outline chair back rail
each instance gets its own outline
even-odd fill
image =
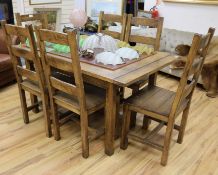
[[[18,57],[22,57],[30,61],[33,61],[34,54],[30,51],[32,50],[28,48],[23,48],[25,47],[22,48],[18,45],[14,45],[11,47],[12,53],[13,51],[14,56]]]
[[[47,29],[48,27],[48,21],[47,14],[44,13],[40,14],[26,14],[22,15],[19,13],[15,13],[16,21],[16,22],[18,26],[22,26],[23,23],[30,22],[39,21],[41,24],[41,28]],[[25,43],[26,39],[25,37],[21,38],[23,37],[20,37],[20,41],[23,43]]]
[[[164,18],[160,17],[156,19],[151,18],[137,17],[133,17],[133,15],[131,14],[129,14],[127,20],[127,25],[125,35],[125,42],[133,42],[145,44],[151,45],[153,46],[155,51],[159,50],[160,44],[161,35],[163,26],[163,22]],[[157,29],[155,37],[150,37],[134,35],[131,34],[131,26],[134,26],[132,25],[137,26],[145,26],[155,28]]]
[[[48,84],[49,92],[52,99],[54,95],[55,95],[57,91],[60,91],[67,94],[72,95],[77,98],[80,105],[81,109],[86,110],[86,108],[84,88],[79,59],[78,53],[78,49],[76,43],[76,33],[75,31],[69,32],[67,32],[67,34],[51,31],[44,29],[36,30],[36,31],[37,39],[38,43],[39,42],[41,54],[41,61],[45,71],[45,76]],[[70,47],[71,55],[71,59],[68,59],[57,55],[52,53],[46,52],[46,49],[45,42],[49,42],[59,44],[66,45]],[[72,83],[74,81],[73,76],[75,80],[75,84],[71,84],[66,81],[65,80],[56,78],[53,74],[53,69],[55,69],[68,74],[73,75],[72,79]]]
[[[15,13],[15,15],[17,23],[18,26],[22,26],[22,23],[25,22],[35,21],[39,21],[41,22],[42,28],[47,29],[48,27],[48,21],[47,14],[44,13],[40,14],[28,14],[22,15],[19,13]]]
[[[48,53],[47,54],[47,60],[48,60],[47,64],[50,64],[48,65],[54,68],[56,68],[63,71],[69,72],[73,72],[72,61],[69,59],[62,57],[60,57],[60,56]]]
[[[205,36],[202,36],[196,33],[193,39],[191,48],[187,58],[187,62],[177,90],[175,98],[172,107],[170,115],[170,117],[173,117],[175,113],[176,113],[180,106],[183,102],[185,100],[191,101],[192,95],[196,85],[197,85],[198,79],[204,63],[207,53],[208,48],[210,44],[212,38],[214,34],[215,30],[214,28],[210,28]],[[190,81],[188,80],[191,75],[192,79]]]
[[[127,19],[127,14],[123,14],[122,16],[120,15],[109,14],[105,14],[103,13],[105,12],[101,11],[99,16],[99,20],[98,33],[103,33],[107,35],[109,35],[116,39],[118,39],[122,41],[124,40],[125,35],[125,31]],[[113,31],[103,30],[103,22],[116,22],[121,23],[122,28],[121,29],[121,33]]]

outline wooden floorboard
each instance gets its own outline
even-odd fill
[[[218,175],[218,98],[208,98],[203,90],[198,87],[195,91],[187,126],[184,141],[182,145],[176,143],[177,131],[173,131],[173,138],[168,165],[164,167],[160,165],[161,152],[153,149],[148,146],[138,143],[130,141],[128,149],[124,151],[119,148],[119,139],[115,143],[116,148],[114,155],[109,157],[104,154],[104,136],[91,142],[90,147],[90,156],[87,160],[82,158],[81,153],[80,128],[73,122],[69,122],[61,127],[61,133],[62,139],[56,142],[53,138],[46,138],[44,131],[43,117],[41,112],[37,114],[30,112],[30,124],[26,125],[23,123],[17,86],[14,84],[0,90],[0,175],[10,175],[14,174],[31,175],[76,175],[80,174],[95,175],[145,175]],[[161,75],[158,78],[158,85],[172,90],[176,90],[176,86],[177,80],[170,79]],[[164,139],[161,135],[165,129],[162,129],[159,135],[155,139],[158,141]],[[137,120],[137,124],[140,124],[141,120]]]

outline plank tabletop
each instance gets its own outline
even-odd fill
[[[136,82],[141,79],[150,75],[173,63],[175,61],[175,57],[167,52],[156,52],[155,54],[141,59],[140,60],[127,65],[115,70],[111,70],[103,67],[92,64],[89,64],[81,61],[80,63],[82,71],[83,74],[106,82],[112,83],[121,87],[126,87]],[[57,54],[60,56],[67,58],[71,57],[70,56],[69,54]],[[51,54],[56,54],[58,53],[51,52]]]
[[[91,76],[107,82],[113,83],[119,86],[126,87],[136,82],[144,77],[148,76],[160,70],[164,67],[172,63],[175,59],[175,57],[166,52],[157,52],[157,53],[151,56],[145,58],[116,70],[111,70],[100,67],[93,65],[81,62],[81,67],[83,74]]]

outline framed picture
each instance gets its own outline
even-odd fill
[[[191,3],[202,4],[217,5],[218,5],[218,0],[163,0],[166,2],[170,2],[185,3]]]
[[[34,9],[34,13],[45,13],[47,14],[48,22],[48,29],[51,30],[55,31],[55,30],[59,31],[60,29],[60,22],[61,10],[58,8],[34,8],[33,11]]]
[[[60,3],[61,3],[62,0],[29,0],[29,4],[32,5],[36,5],[47,4]]]
[[[97,22],[100,11],[104,11],[105,13],[112,14],[116,14],[121,15],[123,12],[123,4],[124,0],[86,0],[86,9],[87,15],[93,19],[95,22],[96,20]]]

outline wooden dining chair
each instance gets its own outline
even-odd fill
[[[158,51],[160,46],[160,42],[163,25],[164,18],[160,17],[161,18],[154,18],[135,17],[134,18],[132,14],[129,14],[127,20],[126,30],[125,35],[125,42],[132,42],[149,45],[154,48],[154,51]],[[131,28],[132,26],[136,26],[149,27],[155,30],[156,30],[156,34],[154,37],[142,36],[131,34]],[[128,88],[132,89],[132,94],[134,94],[138,92],[140,88],[144,87],[150,78],[150,82],[156,83],[156,80],[157,74],[155,74],[151,76],[152,77],[147,77],[129,86]],[[132,128],[135,126],[136,120],[136,114],[133,113],[132,116],[133,116],[131,119],[131,123],[130,127]]]
[[[39,22],[41,27],[41,28],[46,29],[48,29],[48,18],[46,13],[36,14],[26,14],[22,15],[19,13],[15,13],[16,23],[19,26],[21,26],[27,22]],[[31,94],[30,95],[31,103],[33,104],[38,102],[37,96],[35,96]],[[21,43],[25,44],[26,40],[25,38],[20,37],[20,39]],[[34,108],[32,111],[36,113],[40,111],[39,110],[38,108]]]
[[[187,62],[182,76],[177,90],[176,92],[171,91],[154,85],[152,86],[148,86],[133,96],[126,100],[124,107],[124,117],[122,129],[121,143],[120,146],[122,149],[126,149],[128,145],[128,140],[127,135],[134,140],[138,141],[142,143],[147,144],[163,152],[162,153],[161,164],[166,165],[167,163],[173,128],[179,131],[177,142],[181,144],[183,140],[186,125],[193,92],[198,81],[199,76],[206,56],[209,45],[214,33],[215,29],[210,28],[207,35],[203,37],[199,34],[195,34],[193,40],[192,44],[191,49],[187,58]],[[128,134],[131,114],[132,111],[144,114],[150,119],[158,122],[159,124],[154,130],[147,134],[145,138],[141,138],[135,135]],[[166,130],[164,138],[164,142],[163,146],[156,143],[152,141],[152,137],[166,124]],[[182,118],[180,126],[175,124],[175,119],[182,111],[183,113]],[[188,78],[191,76],[192,78],[189,82]]]
[[[59,117],[57,113],[57,108],[62,107],[80,115],[80,120],[82,143],[82,154],[85,159],[89,156],[88,129],[88,115],[89,115],[105,107],[105,94],[104,90],[98,88],[94,88],[93,86],[88,87],[84,86],[81,68],[78,53],[78,49],[75,31],[67,32],[67,34],[54,32],[48,30],[42,29],[40,30],[36,30],[37,38],[40,46],[41,56],[41,60],[44,68],[46,80],[47,80],[50,99],[51,108],[54,128],[54,134],[55,140],[60,140],[60,128]],[[65,57],[52,53],[46,52],[45,41],[52,43],[66,45],[70,47],[70,58]],[[72,76],[72,80],[71,82],[56,78],[53,74],[53,69],[58,70],[64,74],[64,73]]]
[[[26,27],[17,26],[13,25],[6,24],[6,21],[1,21],[2,27],[4,31],[8,48],[12,61],[17,81],[19,92],[21,104],[23,115],[24,123],[29,123],[29,118],[28,111],[38,107],[40,103],[35,103],[27,107],[27,102],[25,92],[28,92],[32,94],[41,98],[42,102],[42,107],[45,120],[46,135],[49,137],[52,135],[51,130],[51,126],[49,114],[49,99],[45,84],[42,67],[40,61],[37,51],[36,44],[34,38],[33,29],[32,25],[26,25]],[[20,37],[25,38],[29,40],[29,47],[24,47],[19,44],[17,45],[12,45],[12,36]],[[21,58],[25,60],[26,64],[24,68],[21,63]]]
[[[101,11],[99,16],[98,33],[102,33],[110,36],[116,39],[118,39],[122,41],[124,41],[125,33],[127,18],[127,14],[124,13],[121,17],[121,15],[107,14],[106,14],[102,11]],[[103,28],[103,23],[105,22],[116,22],[121,24],[121,33],[113,31],[105,30]]]

